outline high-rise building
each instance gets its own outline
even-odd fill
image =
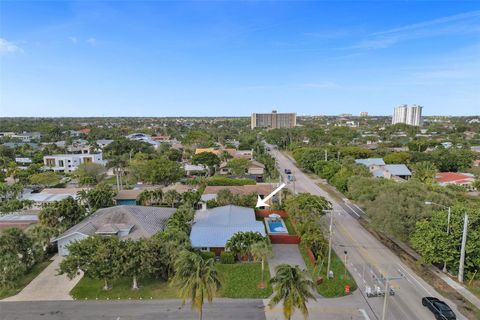
[[[394,109],[394,113],[392,117],[392,124],[401,123],[414,126],[421,126],[423,123],[422,115],[422,111],[423,107],[416,105],[405,105],[407,104],[398,106]]]
[[[251,118],[251,129],[258,128],[266,128],[270,129],[281,128],[292,128],[296,126],[296,113],[279,113],[275,110],[273,110],[272,113],[252,113]]]
[[[362,117],[368,117],[368,112],[360,112],[359,116]]]

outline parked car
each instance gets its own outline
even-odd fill
[[[293,172],[289,169],[286,169],[284,170],[285,174],[290,174]]]
[[[422,305],[428,308],[434,315],[437,320],[456,320],[456,315],[446,303],[434,297],[423,297],[422,300]]]

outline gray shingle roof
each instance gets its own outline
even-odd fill
[[[388,165],[385,165],[385,169],[391,173],[392,175],[399,176],[411,176],[412,174],[410,170],[408,169],[406,165],[402,164],[392,164]]]
[[[143,237],[149,237],[159,231],[163,230],[167,220],[173,213],[176,209],[172,208],[139,206],[116,206],[98,210],[93,214],[60,235],[54,241],[65,237],[77,232],[87,235],[93,235],[98,230],[107,225],[133,225],[133,228],[127,238],[137,239]]]
[[[381,166],[386,164],[382,158],[368,158],[366,159],[357,159],[354,161],[358,164],[362,164],[366,166],[377,165]]]

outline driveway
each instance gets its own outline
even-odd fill
[[[68,279],[67,275],[57,275],[58,271],[57,270],[62,259],[62,257],[56,255],[53,262],[48,266],[34,279],[20,292],[16,295],[5,299],[2,301],[41,301],[64,300],[73,300],[69,294],[70,290],[79,282],[83,275],[79,275],[72,280]]]
[[[272,278],[275,274],[275,267],[281,264],[297,265],[306,270],[306,266],[297,245],[285,244],[273,244],[272,247],[274,256],[268,260],[269,264],[270,271]]]

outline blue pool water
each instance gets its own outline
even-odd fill
[[[277,231],[274,229],[278,228],[284,228],[283,223],[280,221],[268,221],[269,229],[270,229],[270,233],[285,233],[286,231],[287,230]]]

